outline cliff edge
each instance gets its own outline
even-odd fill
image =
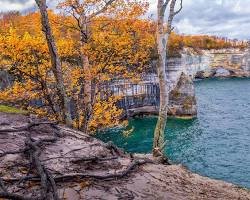
[[[153,159],[150,155],[134,155],[128,154],[117,148],[111,143],[106,144],[88,135],[82,133],[51,122],[22,115],[0,113],[0,199],[68,199],[72,200],[85,199],[150,199],[148,200],[161,199],[177,200],[186,199],[240,199],[245,200],[250,199],[250,191],[238,187],[232,184],[208,178],[192,173],[180,165],[168,165],[162,164]]]

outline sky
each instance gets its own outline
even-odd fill
[[[243,39],[250,39],[250,0],[183,0],[183,9],[179,15],[175,17],[174,26],[176,31],[180,33],[189,34],[204,34],[215,35],[225,37]],[[26,12],[35,9],[35,0],[0,0],[0,11],[4,11],[17,10],[22,12]],[[156,18],[156,14],[157,0],[149,0],[150,4],[149,15],[153,14],[153,18]],[[46,0],[50,3],[54,0]]]

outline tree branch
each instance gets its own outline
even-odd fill
[[[90,178],[102,180],[111,180],[117,178],[121,178],[129,174],[133,168],[134,169],[137,165],[138,166],[149,163],[153,163],[155,162],[149,159],[135,159],[128,165],[126,169],[110,174],[109,173],[105,174],[99,174],[101,175],[96,174],[84,173],[78,173],[66,174],[53,177],[53,179],[57,182],[68,181],[77,178],[82,178],[80,179],[86,178]],[[41,179],[40,177],[36,176],[28,176],[24,177],[14,178],[2,179],[6,182],[15,182],[20,180],[20,179],[32,181],[40,181]]]
[[[28,197],[22,196],[17,194],[6,192],[0,192],[0,198],[2,198],[14,200],[41,200],[40,198]]]
[[[161,12],[164,13],[165,13],[165,11],[170,1],[171,0],[165,0],[164,4],[163,4]]]
[[[183,0],[180,0],[180,8],[175,12],[174,13],[174,17],[176,15],[182,10],[183,6]]]
[[[169,17],[168,16],[167,29],[167,33],[170,34],[173,29],[172,27],[172,23],[175,16],[182,10],[183,6],[183,0],[180,0],[180,7],[176,12],[175,10],[176,0],[172,0],[170,4]]]
[[[2,178],[0,178],[0,187],[3,192],[0,192],[0,198],[3,198],[15,200],[30,200],[34,199],[35,200],[36,198],[25,197],[23,196],[11,193],[8,192],[3,182]]]
[[[107,157],[102,158],[95,156],[94,157],[84,158],[78,158],[74,160],[70,161],[73,163],[86,162],[90,161],[94,162],[103,161],[114,160],[118,158],[117,156]]]
[[[108,8],[115,0],[111,0],[107,1],[103,7],[99,10],[92,14],[88,17],[90,19],[106,11]]]

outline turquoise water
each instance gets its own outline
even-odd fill
[[[168,141],[165,151],[167,155],[173,162],[182,164],[186,166],[192,171],[212,178],[219,179],[234,183],[244,187],[250,188],[250,79],[214,79],[195,82],[198,105],[198,118],[193,120],[178,120],[170,119],[167,123],[166,138]],[[99,134],[98,137],[105,141],[112,141],[129,152],[149,153],[152,147],[153,132],[156,122],[156,117],[137,119],[130,120],[129,128],[133,128],[133,132],[128,136],[124,136],[122,129],[114,129],[102,134]]]

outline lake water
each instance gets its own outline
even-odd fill
[[[250,79],[236,79],[218,79],[204,80],[195,82],[198,105],[198,115],[197,119],[191,120],[181,120],[169,119],[167,123],[166,138],[168,141],[165,151],[166,155],[175,163],[180,163],[188,167],[192,171],[212,178],[224,180],[245,187],[250,188]],[[121,129],[113,129],[97,136],[105,141],[113,141],[115,144],[129,152],[146,153],[151,152],[153,135],[153,131],[157,119],[154,117],[130,120],[128,129],[133,129],[133,132],[126,137]]]

